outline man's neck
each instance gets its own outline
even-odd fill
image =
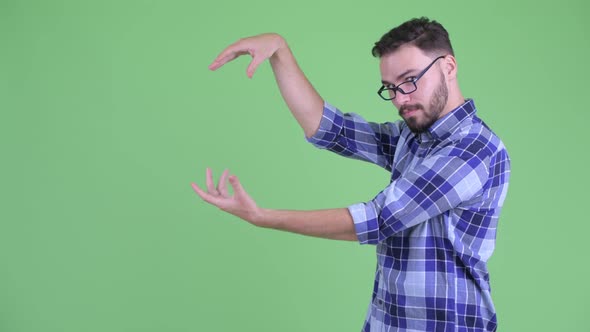
[[[439,117],[439,119],[443,117],[461,105],[465,103],[465,99],[462,94],[459,92],[453,96],[450,95],[445,107],[441,113]]]

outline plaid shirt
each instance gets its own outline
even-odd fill
[[[377,264],[373,292],[363,331],[495,331],[497,325],[495,309],[491,298],[487,262],[494,249],[498,218],[507,190],[510,171],[510,161],[503,143],[476,115],[474,101],[467,101],[434,123],[427,131],[418,135],[413,134],[403,121],[380,124],[368,122],[354,113],[345,114],[325,102],[320,128],[308,141],[320,148],[328,149],[341,155],[374,163],[391,172],[391,183],[372,200],[349,207],[360,244],[376,244]]]

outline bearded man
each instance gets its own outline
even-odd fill
[[[391,174],[390,181],[372,200],[341,208],[313,211],[272,210],[259,207],[243,188],[237,177],[225,170],[216,186],[209,168],[206,174],[207,189],[202,189],[193,182],[192,187],[202,199],[257,226],[330,239],[357,241],[363,244],[376,245],[377,263],[372,297],[362,331],[495,331],[497,327],[496,311],[491,297],[487,262],[494,250],[498,219],[507,191],[510,172],[510,161],[504,144],[477,115],[474,100],[463,98],[457,79],[457,64],[447,31],[440,23],[426,18],[411,19],[387,32],[373,47],[372,54],[380,59],[381,86],[377,91],[380,98],[391,102],[403,120],[384,123],[368,122],[355,113],[344,113],[321,98],[300,69],[284,38],[277,34],[265,34],[242,39],[226,48],[209,67],[214,70],[241,55],[250,54],[253,59],[247,70],[249,78],[263,61],[269,59],[282,96],[310,142],[316,146],[350,158],[360,159],[380,166]],[[228,195],[227,181],[234,187],[234,195]]]

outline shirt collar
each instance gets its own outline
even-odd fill
[[[432,139],[439,140],[445,136],[453,132],[456,127],[466,118],[474,116],[476,112],[476,108],[472,99],[467,99],[465,102],[438,120],[424,132],[418,135],[417,135],[420,141],[428,141]]]

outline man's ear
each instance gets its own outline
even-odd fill
[[[443,60],[443,71],[448,81],[451,81],[456,80],[457,74],[457,65],[456,60],[453,55],[447,55]]]

